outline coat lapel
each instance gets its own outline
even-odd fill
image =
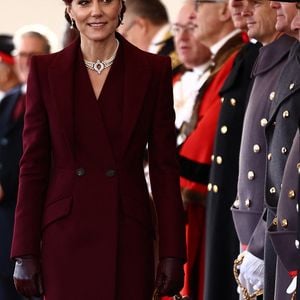
[[[120,44],[123,48],[124,76],[124,99],[122,129],[122,154],[126,150],[143,104],[151,76],[151,70],[149,64],[141,51],[129,43],[121,36],[118,33],[116,37],[120,40]],[[55,102],[56,109],[61,126],[65,133],[66,139],[72,152],[74,145],[74,105],[73,100],[75,64],[78,48],[80,44],[80,40],[78,39],[68,47],[63,50],[57,55],[49,69],[49,83],[53,94],[51,97]]]
[[[296,92],[299,91],[300,87],[299,75],[298,71],[300,67],[299,54],[300,47],[297,43],[291,51],[291,54],[287,63],[283,71],[280,80],[277,82],[280,84],[280,88],[275,98],[274,97],[274,102],[271,108],[269,120],[271,121],[276,114],[280,106]],[[286,70],[291,70],[287,73]],[[295,63],[297,66],[296,68]]]
[[[49,81],[50,89],[53,94],[50,99],[54,99],[55,110],[58,115],[58,121],[61,122],[61,127],[63,131],[64,129],[66,139],[71,151],[74,147],[74,83],[75,65],[76,57],[80,43],[80,39],[78,39],[68,47],[63,50],[57,55],[49,69]]]
[[[123,120],[123,124],[122,128],[123,132],[122,136],[123,154],[127,147],[134,128],[136,123],[144,101],[147,90],[147,88],[150,84],[150,70],[149,65],[141,51],[137,49],[126,41],[126,40],[120,37],[124,48],[124,99]]]

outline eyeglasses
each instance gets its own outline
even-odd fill
[[[194,0],[194,5],[195,11],[198,11],[199,7],[201,3],[225,3],[228,1],[224,0]]]
[[[186,33],[192,34],[194,31],[198,26],[196,24],[190,23],[186,25],[183,25],[175,23],[176,24],[172,24],[171,29],[172,34],[175,36],[181,33],[188,32]]]

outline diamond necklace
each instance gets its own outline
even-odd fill
[[[96,62],[92,62],[90,61],[84,60],[85,65],[87,68],[92,70],[96,72],[100,75],[103,70],[109,67],[113,64],[119,46],[119,42],[116,38],[116,41],[117,45],[115,50],[111,57],[107,59],[102,61],[98,59],[97,60]]]

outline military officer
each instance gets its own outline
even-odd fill
[[[296,131],[299,127],[300,113],[300,78],[299,73],[300,65],[299,61],[300,55],[300,44],[298,41],[293,48],[287,64],[282,74],[282,78],[278,87],[278,96],[275,100],[271,111],[270,122],[266,128],[266,132],[268,148],[271,158],[268,162],[268,167],[266,187],[266,201],[270,211],[273,211],[275,215],[268,229],[268,234],[277,255],[276,278],[276,290],[275,299],[290,299],[294,288],[287,289],[292,277],[296,276],[300,268],[299,233],[297,228],[299,224],[299,185],[300,163],[300,142],[299,129]],[[284,4],[291,7],[294,11],[293,32],[299,41],[300,20],[299,13],[296,15],[297,9],[296,4],[292,2]],[[268,247],[266,255],[273,249]]]
[[[238,299],[238,295],[236,291],[236,283],[232,271],[232,262],[239,252],[239,242],[235,231],[230,208],[236,196],[236,189],[238,173],[238,162],[242,128],[244,115],[252,82],[251,75],[251,71],[258,54],[261,44],[254,41],[250,41],[244,45],[237,56],[234,63],[233,68],[220,91],[222,105],[221,107],[215,139],[210,176],[209,191],[207,199],[206,241],[205,274],[205,300],[215,300],[219,299],[228,300],[234,300]],[[243,2],[239,0],[229,0],[228,6],[230,10],[233,22],[235,27],[245,32],[247,28],[246,23],[246,19],[242,16]],[[221,128],[227,128],[227,133],[222,132]],[[222,256],[220,253],[219,245],[222,245]],[[246,32],[244,38],[248,40]]]
[[[244,259],[240,267],[240,281],[245,288],[246,286],[250,294],[265,287],[264,299],[269,300],[274,299],[272,283],[270,286],[268,281],[264,281],[264,243],[266,227],[266,223],[264,219],[264,205],[265,174],[267,150],[265,146],[265,128],[268,123],[270,110],[276,94],[275,89],[279,80],[279,76],[287,60],[291,46],[296,41],[291,37],[274,29],[277,19],[275,10],[270,7],[269,1],[261,1],[258,3],[252,0],[247,0],[246,4],[243,12],[247,20],[248,32],[249,36],[257,39],[263,44],[257,61],[253,70],[254,82],[245,116],[242,136],[237,197],[232,208],[235,225],[244,253]]]

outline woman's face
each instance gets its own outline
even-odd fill
[[[73,0],[67,9],[70,16],[75,22],[78,29],[82,37],[92,41],[101,41],[106,39],[112,35],[115,31],[117,27],[119,21],[119,15],[122,7],[121,0]]]

